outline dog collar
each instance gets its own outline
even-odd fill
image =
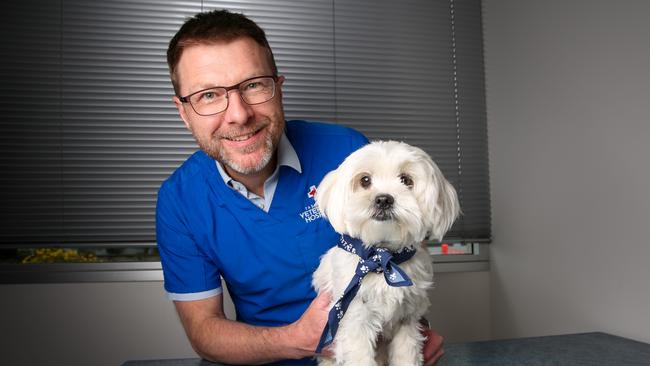
[[[383,273],[387,284],[394,287],[409,286],[413,284],[409,277],[398,265],[408,260],[414,256],[416,249],[413,247],[404,248],[398,252],[391,252],[385,248],[365,247],[361,241],[346,235],[342,235],[337,244],[338,247],[349,252],[359,256],[359,263],[356,268],[354,276],[342,295],[334,305],[330,311],[328,317],[328,321],[323,331],[321,338],[315,352],[320,353],[322,349],[332,343],[338,329],[339,324],[352,300],[356,295],[361,284],[362,279],[370,272]]]

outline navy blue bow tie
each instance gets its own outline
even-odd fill
[[[373,247],[366,248],[360,240],[343,235],[338,242],[338,247],[351,253],[356,254],[360,257],[354,276],[341,297],[330,311],[326,325],[316,350],[317,354],[321,352],[323,348],[331,344],[338,329],[340,320],[342,319],[348,307],[358,291],[364,276],[372,272],[379,273],[383,273],[387,284],[394,287],[409,286],[413,284],[407,274],[397,265],[413,257],[416,251],[413,247],[406,248],[396,253],[392,253],[386,249]]]

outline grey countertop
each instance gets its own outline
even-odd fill
[[[512,366],[517,365],[536,366],[540,365],[567,366],[589,366],[604,365],[627,366],[650,366],[650,344],[643,343],[603,333],[584,333],[563,335],[477,342],[461,343],[454,343],[445,345],[445,354],[436,366]],[[197,359],[153,360],[129,361],[122,366],[217,366],[223,364],[213,363],[196,358]]]

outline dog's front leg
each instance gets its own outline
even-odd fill
[[[390,366],[419,366],[423,365],[423,358],[422,349],[424,338],[418,327],[418,321],[414,319],[409,319],[399,325],[389,346],[389,350]]]
[[[368,310],[361,301],[355,299],[351,304],[341,322],[335,340],[333,347],[333,351],[337,366],[377,366],[375,354],[378,332],[380,325],[376,316],[373,312]]]

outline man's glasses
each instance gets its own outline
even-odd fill
[[[229,103],[229,91],[237,89],[242,100],[249,105],[254,105],[266,102],[273,98],[275,93],[275,84],[277,80],[277,76],[259,76],[242,81],[235,85],[227,87],[214,87],[201,90],[183,97],[178,97],[181,102],[190,104],[196,113],[202,116],[207,116],[217,114],[227,110]]]

